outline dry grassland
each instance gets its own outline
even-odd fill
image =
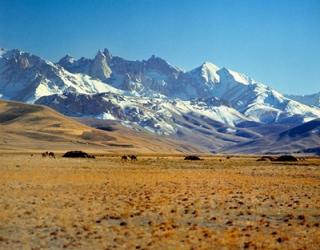
[[[136,162],[123,162],[117,157],[100,157],[96,159],[43,159],[38,156],[1,154],[0,159],[0,249],[7,249],[133,249],[320,249],[320,160],[310,159],[293,164],[283,164],[267,162],[256,162],[255,158],[244,157],[227,159],[223,157],[207,158],[203,161],[186,162],[180,157],[164,157],[150,156],[141,158]]]

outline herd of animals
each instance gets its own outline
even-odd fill
[[[53,152],[49,152],[47,151],[41,154],[42,156],[42,158],[48,157],[51,158],[55,158],[55,154]]]
[[[267,156],[263,156],[257,159],[257,161],[291,161],[295,162],[299,160],[304,160],[303,156],[298,158],[297,157],[290,155],[282,155],[277,157]],[[72,158],[91,158],[95,159],[95,156],[82,151],[68,151],[61,157]],[[126,161],[130,160],[133,161],[137,161],[138,159],[137,155],[122,155],[121,158],[122,161]],[[50,152],[46,151],[47,152],[42,153],[42,158],[47,158],[45,157],[52,158],[56,158],[56,156],[54,152]],[[184,157],[184,160],[202,160],[199,156],[193,155],[188,155]],[[230,159],[232,157],[228,156],[227,155],[226,159]],[[33,154],[30,155],[33,156]]]
[[[68,151],[61,157],[70,158],[90,158],[95,159],[95,156],[82,151]],[[134,161],[138,160],[137,155],[122,155],[121,158],[121,160],[127,161],[128,160]],[[52,158],[56,158],[56,156],[54,152],[50,152],[46,151],[46,152],[41,153],[42,158],[47,158],[45,157]],[[30,155],[33,156],[33,154]]]

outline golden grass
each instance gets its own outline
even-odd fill
[[[83,159],[43,159],[39,156],[4,154],[0,156],[1,193],[0,202],[0,249],[38,249],[42,248],[93,249],[233,249],[319,249],[320,241],[320,160],[315,158],[292,164],[277,164],[269,162],[257,162],[253,157],[208,157],[203,161],[189,162],[175,156],[140,156],[138,162],[122,162],[118,156],[100,157],[95,160]]]

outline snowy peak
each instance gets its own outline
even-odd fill
[[[94,61],[101,61],[106,60],[106,55],[105,57],[104,53],[100,50],[99,49],[94,59]]]
[[[206,82],[218,83],[218,82],[222,83],[226,82],[230,82],[247,85],[253,83],[252,79],[243,74],[233,71],[224,67],[220,68],[216,65],[210,62],[204,62],[201,66],[189,72],[195,76],[199,76]]]
[[[108,49],[106,48],[104,48],[103,53],[107,60],[109,62],[112,57],[112,55]]]
[[[146,64],[146,70],[154,70],[164,74],[168,74],[168,75],[172,74],[176,74],[180,73],[181,70],[171,65],[165,60],[159,57],[157,57],[154,55],[153,55],[145,62]]]
[[[215,72],[219,70],[220,68],[216,65],[211,62],[207,61],[206,61],[202,63],[200,67],[201,69],[211,72]]]
[[[59,65],[56,65],[37,56],[17,50],[12,50],[5,53],[0,59],[0,96],[7,99],[29,102],[33,102],[43,96],[68,92],[75,92],[87,94],[109,91],[114,91],[118,93],[119,91],[106,84],[96,80],[92,79],[88,76],[80,74],[73,74],[67,71]]]
[[[66,55],[62,58],[59,60],[58,64],[61,65],[65,65],[74,63],[76,61],[74,57],[73,57],[68,54]]]
[[[16,49],[8,51],[3,51],[2,57],[2,61],[6,61],[9,67],[19,70],[23,70],[32,66],[33,65],[35,65],[41,61],[39,57],[35,56],[25,52]]]
[[[201,66],[190,71],[187,73],[189,74],[197,80],[207,82],[216,83],[220,81],[220,77],[217,73],[217,72],[219,69],[219,67],[212,63],[208,62],[204,62]]]
[[[228,82],[234,82],[242,84],[247,85],[251,83],[253,83],[252,82],[251,78],[250,78],[245,75],[228,69],[224,67],[217,72],[217,73],[221,79],[221,81]]]
[[[94,77],[103,81],[107,81],[109,78],[112,72],[108,64],[111,58],[111,56],[108,51],[106,51],[106,55],[103,51],[99,50],[92,63],[90,67],[90,76]]]
[[[107,82],[111,75],[112,71],[109,66],[110,60],[112,59],[112,55],[110,53],[107,49],[102,50],[99,50],[94,58],[95,59],[88,59],[83,57],[78,60],[77,60],[72,57],[68,56],[68,55],[62,58],[57,64],[61,66],[72,73],[79,73],[88,75],[101,81]]]
[[[219,67],[212,63],[208,62],[204,62],[200,67],[201,72],[201,76],[208,82],[210,81],[216,83],[220,81],[220,78],[217,72],[219,69]]]

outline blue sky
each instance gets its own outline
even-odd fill
[[[320,91],[320,1],[315,0],[175,0],[55,0],[0,0],[0,46],[8,49],[19,48],[39,55],[47,59],[56,61],[67,53],[75,57],[93,57],[98,49],[107,48],[114,54],[130,59],[147,59],[153,54],[160,56],[175,65],[187,70],[198,66],[205,61],[210,61],[218,65],[242,72],[285,93],[306,94]]]

